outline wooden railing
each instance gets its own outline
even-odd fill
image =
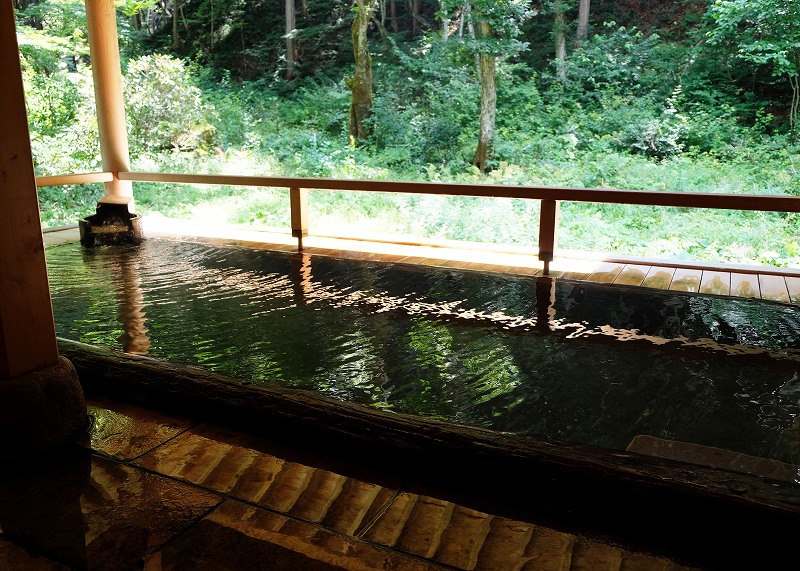
[[[308,235],[308,190],[334,190],[522,199],[541,200],[538,251],[539,259],[544,262],[546,273],[553,258],[557,243],[559,204],[564,201],[571,202],[606,203],[634,205],[739,210],[750,211],[800,212],[800,198],[782,195],[741,195],[714,193],[689,193],[669,191],[646,191],[505,185],[491,185],[421,182],[311,178],[128,172],[110,173],[105,172],[37,178],[37,186],[106,182],[113,180],[143,182],[289,188],[292,236],[297,237],[302,249],[302,238]]]

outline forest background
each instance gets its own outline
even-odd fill
[[[116,3],[133,170],[481,183],[800,196],[796,118],[800,64],[800,3],[787,0],[287,0],[124,0]],[[800,216],[791,214],[572,203],[562,205],[559,247],[642,256],[800,267]],[[37,176],[101,170],[83,0],[14,0]],[[403,235],[530,245],[536,241],[537,201],[319,191],[310,193],[312,233]],[[138,212],[286,230],[290,222],[286,190],[136,183]],[[73,224],[92,212],[101,192],[98,185],[41,188],[39,194],[43,225]],[[367,107],[354,131],[351,110],[367,62],[371,78]],[[494,115],[486,116],[490,86],[495,90]]]

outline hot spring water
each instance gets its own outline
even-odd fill
[[[360,404],[520,434],[529,434],[623,450],[635,435],[646,434],[793,462],[800,460],[800,308],[770,302],[556,280],[277,253],[245,248],[151,239],[137,246],[82,248],[77,244],[48,247],[47,258],[57,331],[60,337],[206,368],[248,383],[277,383]]]

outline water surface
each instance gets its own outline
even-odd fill
[[[245,248],[151,239],[136,247],[83,249],[77,244],[48,247],[47,257],[58,336],[83,342],[199,366],[253,383],[271,383],[300,388],[350,402],[520,434],[531,434],[623,450],[635,435],[644,434],[719,447],[789,462],[800,462],[800,313],[797,307],[770,302],[587,283],[277,253]]]

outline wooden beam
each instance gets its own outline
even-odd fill
[[[96,102],[96,108],[103,169],[114,174],[113,180],[105,183],[106,197],[126,197],[131,210],[133,210],[133,195],[131,182],[118,179],[117,173],[130,170],[129,161],[129,152],[122,86],[122,80],[114,0],[85,0],[89,44]]]
[[[58,364],[59,355],[56,341],[40,220],[36,186],[25,105],[13,7],[11,2],[1,2],[0,7],[0,75],[4,83],[0,93],[0,107],[3,111],[2,132],[0,138],[0,256],[0,378],[6,379]]]
[[[757,211],[800,212],[800,197],[784,195],[741,195],[714,193],[604,189],[499,185],[491,185],[369,180],[345,180],[339,179],[182,174],[171,173],[119,172],[119,179],[128,181],[288,188],[292,187],[325,190],[343,190],[398,193],[552,200],[559,201],[645,205]]]
[[[94,183],[102,182],[105,183],[114,181],[114,175],[109,172],[99,172],[95,173],[76,174],[64,175],[42,176],[36,178],[36,184],[38,188],[53,186]]]

